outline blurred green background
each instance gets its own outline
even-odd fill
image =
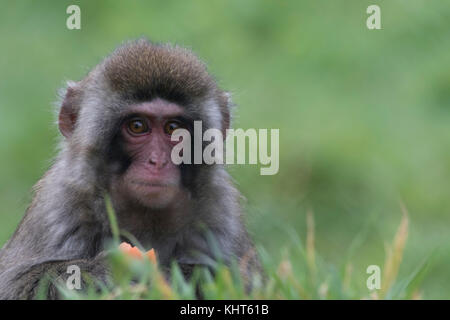
[[[59,136],[55,123],[54,106],[57,89],[70,79],[78,80],[105,55],[124,40],[145,35],[156,41],[169,41],[190,47],[204,59],[223,87],[232,92],[237,106],[234,128],[280,128],[280,170],[276,176],[261,176],[257,166],[236,166],[229,168],[247,199],[248,223],[256,242],[278,257],[290,241],[285,230],[292,228],[304,239],[306,211],[312,210],[316,221],[316,247],[323,258],[338,266],[345,262],[352,242],[358,234],[364,234],[362,246],[351,256],[354,273],[364,288],[367,266],[372,263],[382,266],[385,253],[384,244],[392,239],[401,217],[401,202],[409,211],[410,233],[400,274],[409,274],[433,249],[438,249],[437,258],[422,286],[423,298],[450,298],[450,2],[441,0],[331,1],[318,0],[302,1],[249,0],[245,1],[8,1],[0,0],[0,246],[11,236],[31,197],[31,188],[50,165]],[[66,25],[66,7],[77,3],[81,8],[82,30],[67,30]],[[382,30],[368,30],[366,9],[371,3],[381,6]]]

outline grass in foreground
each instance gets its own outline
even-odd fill
[[[97,283],[92,279],[86,279],[90,284],[85,292],[60,287],[65,299],[195,299],[196,288],[200,287],[206,299],[421,299],[420,285],[431,262],[431,255],[407,277],[399,278],[398,273],[403,257],[403,251],[407,241],[409,219],[405,208],[403,208],[403,217],[392,242],[386,245],[386,258],[382,267],[380,288],[371,291],[356,281],[352,271],[352,261],[346,261],[340,269],[325,262],[315,250],[314,219],[312,212],[307,214],[307,232],[305,246],[295,232],[290,232],[293,250],[284,249],[281,261],[274,261],[263,248],[258,248],[265,275],[264,280],[256,276],[253,280],[253,289],[247,293],[236,265],[229,267],[219,264],[215,266],[216,274],[215,278],[206,270],[196,270],[191,280],[186,281],[177,265],[173,264],[171,270],[171,281],[167,281],[158,267],[146,259],[141,260],[131,259],[118,249],[119,230],[115,218],[108,201],[107,202],[114,237],[113,248],[110,255],[112,275],[112,283],[107,287]],[[350,246],[349,251],[357,250],[358,244]]]

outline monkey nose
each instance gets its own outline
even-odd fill
[[[149,159],[149,163],[150,165],[155,167],[158,169],[164,168],[167,164],[168,162],[167,157],[163,156],[158,156],[154,157],[150,157]]]

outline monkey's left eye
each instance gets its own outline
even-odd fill
[[[135,118],[128,121],[127,126],[127,130],[132,134],[137,135],[147,133],[149,130],[149,126],[148,128],[147,122],[140,118]]]
[[[170,135],[177,129],[181,128],[181,126],[180,122],[176,121],[170,121],[166,123],[164,127],[164,132],[169,135]]]

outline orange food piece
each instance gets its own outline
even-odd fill
[[[137,247],[133,246],[126,242],[122,242],[119,246],[119,249],[127,255],[132,258],[138,259],[140,260],[144,258],[142,257],[147,257],[152,263],[156,263],[156,255],[154,249],[152,249],[143,254]]]
[[[146,255],[148,258],[152,263],[156,263],[157,262],[156,257],[156,255],[154,249],[150,249],[152,250],[147,251]]]

